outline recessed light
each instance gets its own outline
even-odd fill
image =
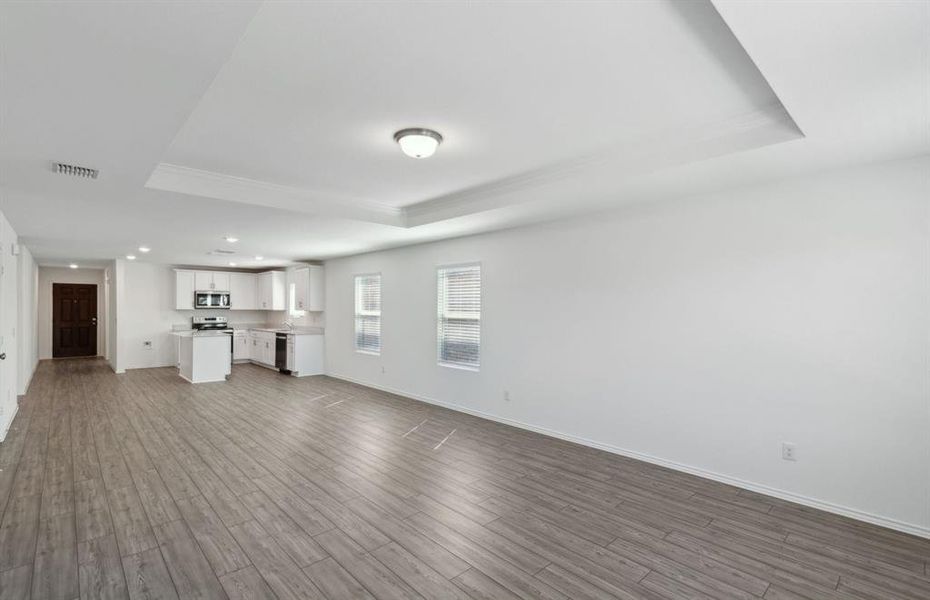
[[[134,255],[128,254],[130,255],[126,255],[126,259],[129,260],[135,260],[136,258],[136,256]]]
[[[152,249],[150,248],[145,246],[141,246],[137,249],[141,252],[143,253],[147,253]]]
[[[230,243],[234,243],[239,241],[239,238],[231,236],[227,236],[224,238],[226,242]]]
[[[409,128],[398,131],[394,135],[394,139],[400,146],[402,151],[408,156],[415,158],[427,158],[433,155],[444,138],[437,132],[429,129],[421,128]]]
[[[258,261],[260,261],[264,259],[264,257],[262,256],[255,256],[254,259]]]
[[[73,269],[77,269],[78,267],[78,265],[73,263],[69,265],[69,268]]]
[[[233,262],[228,262],[229,266],[233,267],[237,266],[237,263]]]

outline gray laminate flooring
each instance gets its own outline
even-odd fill
[[[324,377],[294,379],[251,365],[236,366],[230,382],[192,386],[178,378],[173,369],[138,370],[116,377],[101,360],[43,361],[0,452],[0,599],[180,598],[385,598],[469,599],[714,598],[754,599],[930,598],[930,542],[731,487]]]

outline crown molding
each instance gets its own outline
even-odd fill
[[[604,173],[625,178],[722,155],[804,137],[800,130],[780,102],[758,110],[698,127],[670,130],[646,139],[635,140],[579,158],[554,164],[407,206],[404,210],[406,227],[412,227],[533,201],[533,191],[584,176],[595,176]]]
[[[646,139],[631,140],[595,153],[528,171],[420,202],[401,208],[363,199],[337,196],[288,186],[165,163],[158,164],[145,187],[162,190],[293,211],[410,228],[531,202],[550,192],[563,191],[567,197],[578,195],[577,182],[584,181],[588,192],[600,186],[597,191],[607,194],[622,181],[632,177],[668,168],[803,137],[803,134],[780,102],[748,113],[697,127],[671,129]]]
[[[167,163],[159,163],[144,186],[148,188],[293,211],[364,221],[400,227],[404,226],[404,215],[402,209],[373,201],[318,192],[257,180]]]

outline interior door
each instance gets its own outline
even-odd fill
[[[93,284],[77,284],[55,283],[53,287],[53,358],[92,356],[97,356],[97,286]]]

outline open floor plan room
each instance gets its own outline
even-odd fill
[[[532,0],[526,1],[234,0],[186,1],[7,0],[0,3],[0,600],[928,600],[930,589],[930,0]]]
[[[90,359],[42,363],[0,456],[9,501],[1,530],[3,598],[113,598],[220,598],[593,598],[926,598],[930,591],[930,542],[715,482],[333,379],[282,379],[256,366],[238,367],[226,386],[191,387],[167,369],[138,370],[117,378],[103,361]]]

